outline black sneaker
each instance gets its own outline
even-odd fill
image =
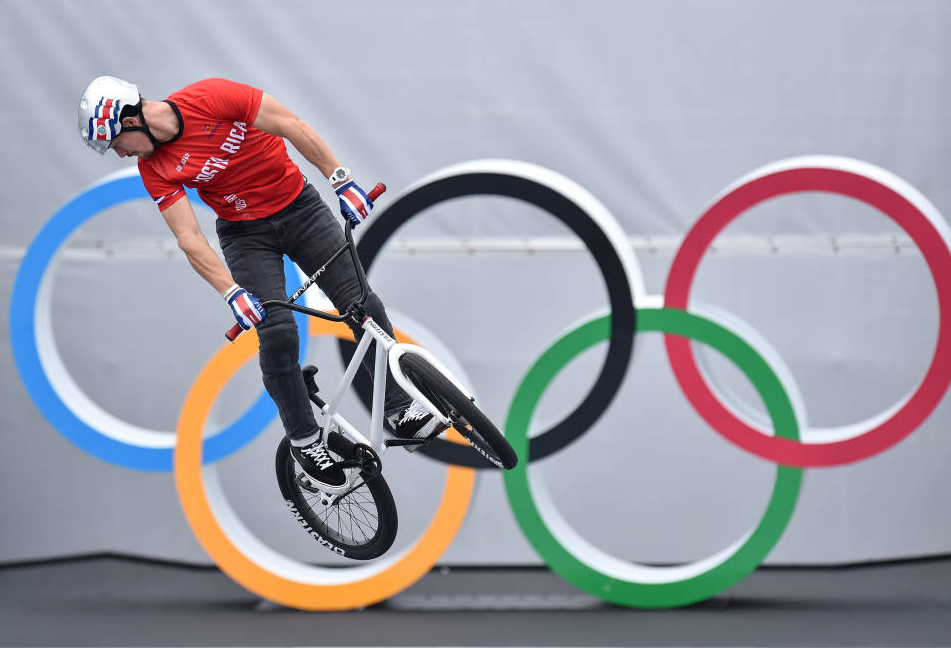
[[[340,489],[346,484],[347,479],[344,471],[330,455],[322,440],[321,436],[317,440],[308,445],[299,447],[291,443],[291,453],[293,457],[310,479],[316,482],[318,486],[323,486],[329,489]]]
[[[433,415],[419,403],[415,400],[402,412],[391,416],[388,421],[393,428],[396,436],[401,439],[426,438],[445,429]]]

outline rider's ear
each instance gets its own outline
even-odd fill
[[[141,116],[140,108],[136,106],[127,105],[122,108],[120,115],[120,122],[123,127],[139,127],[143,124]]]

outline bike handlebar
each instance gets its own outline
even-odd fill
[[[374,202],[380,195],[386,191],[386,185],[379,181],[367,194],[371,202]],[[225,332],[225,337],[232,342],[245,330],[237,323]],[[304,307],[294,305],[293,309],[298,310],[310,314],[320,313]],[[349,227],[347,232],[348,243],[351,247],[353,245],[349,230],[352,230],[352,224],[348,221],[344,227]],[[264,304],[270,304],[286,306],[292,304],[290,300],[278,303],[273,300],[269,300]],[[361,276],[361,280],[364,286],[366,282],[358,262],[355,257],[354,261],[357,265],[357,271]],[[307,281],[313,283],[313,277]],[[311,284],[305,282],[305,287]]]

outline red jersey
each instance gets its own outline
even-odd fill
[[[157,147],[152,157],[138,162],[139,171],[147,191],[162,211],[186,195],[183,187],[196,188],[202,200],[222,218],[229,220],[255,220],[272,215],[294,200],[303,187],[304,180],[299,168],[289,157],[283,139],[253,127],[263,95],[262,90],[223,79],[207,79],[190,85],[167,97],[180,111],[183,127],[181,134],[177,139]]]

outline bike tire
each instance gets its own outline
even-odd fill
[[[451,381],[423,357],[407,352],[399,358],[400,368],[406,376],[436,407],[441,413],[453,421],[453,426],[470,444],[475,450],[496,467],[508,470],[516,466],[519,458],[504,436],[482,411]]]
[[[398,526],[398,517],[394,498],[380,471],[361,473],[365,482],[329,506],[324,505],[317,493],[308,489],[299,466],[291,454],[289,438],[284,437],[277,448],[275,463],[277,478],[285,503],[302,527],[324,547],[336,554],[353,560],[369,560],[383,555],[394,543]],[[328,437],[328,450],[338,458],[355,458],[358,445],[334,431]]]

